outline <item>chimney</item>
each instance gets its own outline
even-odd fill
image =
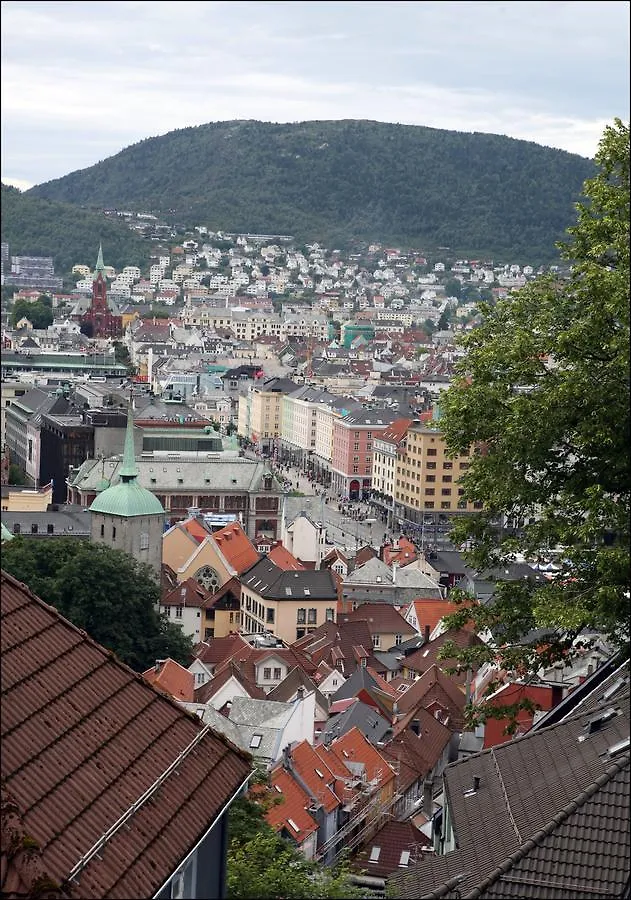
[[[481,778],[478,776],[474,776],[473,779],[473,787],[474,791],[476,791],[480,788]]]
[[[296,695],[296,699],[301,702],[304,698],[304,688],[302,685],[297,688]]]
[[[291,751],[289,744],[284,747],[282,752],[283,762],[283,767],[288,770],[292,770],[292,766]]]
[[[424,642],[425,644],[429,642],[430,634],[430,627],[429,625],[425,625],[424,630]]]

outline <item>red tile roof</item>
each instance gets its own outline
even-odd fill
[[[304,570],[305,566],[280,543],[267,554],[267,558],[273,562],[277,567],[285,571],[294,570]]]
[[[222,637],[211,638],[207,641],[197,644],[193,649],[194,656],[206,664],[216,666],[221,663],[225,662],[234,656],[248,654],[252,649],[250,644],[237,632],[233,632]]]
[[[440,705],[450,716],[450,727],[456,730],[463,725],[464,718],[463,712],[466,701],[464,692],[438,666],[433,665],[402,694],[398,702],[399,708],[404,715],[412,715],[418,707],[428,708],[433,701],[437,701]],[[397,728],[402,724],[398,721]]]
[[[392,872],[403,871],[413,866],[421,855],[421,847],[431,848],[431,840],[410,822],[389,821],[369,840],[353,860],[352,866],[354,870],[362,870],[369,876],[384,878]],[[378,857],[376,861],[372,861],[373,848],[379,848]]]
[[[171,658],[164,660],[157,660],[155,666],[142,673],[145,680],[162,692],[177,700],[192,702],[194,698],[194,675]]]
[[[452,658],[444,659],[439,659],[438,654],[444,643],[451,640],[460,648],[466,648],[482,644],[481,639],[469,629],[462,628],[445,632],[407,657],[403,664],[406,669],[422,674],[428,670],[432,665],[436,665],[445,671],[456,664],[456,660]],[[464,672],[449,675],[453,681],[460,685],[464,685],[468,673]],[[473,665],[473,672],[477,671],[477,665]]]
[[[190,518],[190,519],[183,521],[179,524],[185,531],[199,543],[206,539],[209,535],[208,529],[195,518]]]
[[[305,740],[298,744],[291,747],[290,753],[291,761],[291,766],[316,800],[323,805],[326,812],[330,813],[340,805],[340,800],[334,791],[335,777],[330,768],[326,766],[321,757],[315,750],[313,746]]]
[[[161,606],[178,606],[195,607],[203,609],[212,604],[213,595],[197,581],[191,577],[186,580],[164,594],[160,602]]]
[[[20,810],[26,831],[40,847],[43,866],[54,882],[64,883],[82,860],[77,893],[83,898],[152,897],[178,867],[251,772],[251,758],[159,692],[13,578],[2,571],[1,763],[3,784]],[[95,857],[84,859],[94,846],[152,787],[156,789],[151,803],[141,802],[124,828],[113,830]],[[177,760],[177,777],[167,773]],[[197,745],[199,752],[180,754]]]
[[[361,603],[356,610],[344,613],[338,616],[338,623],[343,624],[350,622],[366,621],[371,635],[376,634],[400,634],[410,636],[417,634],[416,628],[409,624],[393,605],[387,603],[373,602]]]
[[[277,793],[282,799],[281,803],[271,806],[265,817],[269,825],[277,831],[285,830],[298,845],[302,844],[310,834],[317,830],[318,824],[306,810],[311,801],[309,796],[304,790],[284,768],[280,767],[274,770],[271,775],[272,794]]]
[[[419,633],[423,634],[425,627],[429,627],[431,633],[444,616],[452,614],[459,610],[462,606],[446,600],[418,599],[413,601],[414,609],[418,625],[416,626]]]
[[[242,574],[259,561],[260,557],[254,546],[241,526],[238,522],[234,522],[215,532],[212,536],[222,555],[230,565],[238,574]]]
[[[342,762],[360,762],[365,764],[365,776],[368,781],[376,779],[378,783],[377,790],[381,789],[395,778],[395,773],[386,760],[357,727],[354,727],[331,744],[331,748]]]

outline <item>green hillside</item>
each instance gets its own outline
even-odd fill
[[[52,256],[56,274],[64,276],[69,274],[73,265],[80,263],[93,267],[96,261],[99,245],[102,243],[105,263],[119,269],[126,265],[139,265],[147,267],[148,244],[136,235],[121,221],[106,218],[101,212],[88,210],[66,203],[38,198],[2,183],[1,190],[1,206],[2,210],[1,229],[2,241],[9,243],[10,255]]]
[[[574,206],[585,180],[595,172],[592,162],[577,155],[502,136],[362,121],[347,120],[276,124],[248,121],[221,122],[183,129],[142,141],[89,168],[32,188],[26,195],[96,208],[115,208],[149,212],[191,226],[199,223],[215,230],[292,234],[300,240],[316,240],[345,247],[353,240],[377,240],[427,248],[448,246],[464,253],[544,262],[556,256],[554,244],[575,221]]]

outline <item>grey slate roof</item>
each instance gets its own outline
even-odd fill
[[[15,524],[19,525],[20,533],[27,536],[36,536],[32,531],[32,526],[37,526],[37,536],[54,537],[90,537],[90,512],[78,505],[66,505],[60,507],[59,511],[37,512],[13,511],[2,511],[1,516],[2,522],[12,534]],[[52,532],[48,531],[50,525]]]
[[[293,600],[300,599],[305,601],[312,600],[337,600],[337,590],[331,572],[327,570],[319,570],[285,571],[276,566],[271,560],[265,558],[256,564],[241,577],[242,585],[254,591],[264,598]]]
[[[457,848],[443,855],[434,855],[409,872],[392,875],[391,886],[401,898],[484,898],[515,897],[537,900],[565,900],[569,898],[628,897],[630,872],[629,806],[629,662],[610,693],[601,685],[590,706],[556,724],[532,731],[520,738],[449,765],[444,772],[445,792]],[[473,792],[475,775],[480,780]]]
[[[360,700],[356,700],[345,710],[329,717],[324,728],[325,733],[329,733],[336,739],[356,727],[361,731],[370,743],[374,744],[383,740],[385,735],[392,730],[388,720],[377,712],[374,708]]]

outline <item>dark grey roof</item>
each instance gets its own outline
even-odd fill
[[[1,516],[2,522],[11,533],[15,533],[15,525],[18,524],[20,533],[26,536],[63,537],[86,537],[90,535],[90,513],[81,507],[74,505],[60,506],[59,511],[34,512],[16,511],[2,511]],[[37,525],[37,534],[33,533],[32,527]],[[53,528],[49,533],[49,526]]]
[[[337,600],[337,591],[331,572],[327,570],[317,570],[285,571],[276,566],[271,560],[264,558],[241,577],[242,585],[254,591],[263,597],[280,600],[303,600],[308,605],[308,600]]]
[[[288,672],[287,676],[267,694],[267,699],[284,702],[290,702],[294,700],[297,690],[302,687],[308,692],[315,692],[316,704],[324,710],[328,710],[330,704],[327,698],[322,694],[313,681],[300,667],[296,666]]]
[[[447,897],[474,898],[507,897],[559,900],[567,898],[628,897],[630,868],[629,833],[629,662],[625,664],[626,679],[609,695],[598,694],[601,702],[548,728],[534,729],[520,738],[449,765],[444,772],[445,795],[457,849],[426,859],[411,871],[393,875],[390,884],[400,898]]]
[[[427,553],[425,558],[434,570],[444,573],[453,574],[464,574],[466,567],[465,562],[461,554],[457,551],[432,551]]]
[[[346,710],[330,716],[323,729],[324,733],[335,738],[340,737],[355,727],[361,731],[370,743],[375,744],[383,739],[391,729],[390,722],[372,707],[360,700],[356,700]]]
[[[383,408],[381,409],[361,409],[355,410],[348,415],[344,417],[343,422],[353,425],[386,425],[390,424],[397,418],[401,417],[401,412]]]

